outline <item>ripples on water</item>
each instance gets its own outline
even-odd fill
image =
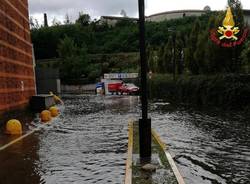
[[[231,119],[222,115],[211,116],[206,113],[174,109],[167,104],[154,104],[152,107],[152,118],[153,126],[169,146],[171,151],[180,170],[184,177],[187,184],[250,184],[250,125],[248,120],[244,119],[239,119],[237,120],[231,116]]]
[[[63,113],[40,131],[21,141],[0,153],[0,184],[11,184],[15,183],[28,184],[38,184],[43,183],[54,184],[58,183],[63,184],[75,183],[78,184],[104,184],[108,183],[115,184],[119,184],[123,183],[125,171],[125,165],[127,146],[127,128],[129,118],[138,119],[140,114],[138,106],[139,101],[138,97],[118,96],[107,97],[95,96],[66,96],[64,99],[66,108],[62,109]],[[171,151],[180,170],[184,177],[187,184],[250,184],[250,125],[248,120],[240,118],[238,114],[226,116],[211,115],[206,112],[200,112],[183,110],[174,108],[168,104],[163,102],[152,104],[151,109],[152,122],[153,126],[169,146]],[[32,129],[39,125],[37,118],[32,123],[24,127]],[[0,144],[5,141],[14,138],[1,134],[0,139]]]
[[[127,130],[128,120],[137,116],[138,110],[137,105],[138,101],[138,97],[95,97],[79,96],[77,97],[69,96],[64,98],[66,106],[63,114],[58,120],[58,122],[53,123],[53,127],[40,135],[40,146],[39,155],[40,159],[42,180],[47,183],[86,183],[107,184],[105,183],[121,184],[124,180],[127,145]]]
[[[114,96],[110,97],[92,96],[66,96],[64,99],[65,105],[60,116],[55,119],[41,130],[32,135],[28,138],[21,141],[0,153],[0,184],[38,184],[42,183],[51,184],[105,184],[109,183],[114,184],[120,184],[124,182],[125,165],[127,154],[127,142],[128,120],[132,118],[138,118],[139,111],[138,106],[139,99],[136,97],[122,96],[124,97]],[[27,126],[31,129],[41,125],[37,118],[32,123]],[[0,138],[4,138],[8,142],[8,136],[1,134]]]

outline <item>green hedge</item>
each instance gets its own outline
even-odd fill
[[[173,81],[171,76],[167,75],[157,75],[152,78],[149,83],[151,92],[150,95],[151,98],[161,98],[173,102],[192,104],[200,106],[216,106],[228,109],[236,109],[246,108],[250,103],[250,75],[239,75],[231,74],[229,75],[203,76],[185,76],[181,77],[175,81]]]

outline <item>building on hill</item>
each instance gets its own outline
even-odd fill
[[[207,6],[202,10],[184,10],[168,11],[151,15],[146,17],[146,21],[159,22],[167,20],[176,19],[191,16],[200,16],[206,13],[207,12],[211,11],[211,7]],[[136,18],[122,17],[106,16],[102,16],[100,19],[100,24],[102,24],[106,23],[111,26],[114,26],[118,21],[123,20],[127,20],[138,21],[138,19]],[[250,26],[250,10],[243,10],[245,20]]]
[[[29,102],[30,97],[35,94],[35,89],[34,70],[33,65],[32,46],[31,41],[29,24],[28,7],[28,0],[1,0],[0,11],[0,113],[1,113],[16,109],[20,109],[27,106]]]
[[[132,22],[137,22],[138,20],[137,18],[123,17],[107,16],[101,16],[100,21],[99,19],[99,24],[106,24],[110,26],[114,26],[117,22],[125,20],[134,21]]]
[[[175,19],[191,16],[200,16],[205,13],[207,12],[204,10],[177,10],[175,11],[169,11],[156,14],[151,15],[147,17],[146,16],[146,21],[159,22],[167,20]]]

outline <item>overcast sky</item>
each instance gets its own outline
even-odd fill
[[[138,14],[138,10],[137,6],[138,0],[29,0],[30,17],[31,16],[39,20],[43,20],[43,13],[47,13],[50,21],[55,17],[59,20],[64,20],[65,15],[68,14],[71,20],[75,20],[79,12],[89,13],[92,18],[98,18],[103,15],[119,15],[123,8],[129,17],[136,17]],[[195,9],[203,9],[206,5],[210,6],[212,10],[218,10],[225,9],[227,4],[227,0],[145,0],[146,6],[146,15],[150,15],[156,13],[172,10]],[[250,9],[250,0],[241,0],[244,9]]]

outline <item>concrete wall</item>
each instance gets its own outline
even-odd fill
[[[179,10],[177,11],[170,11],[157,14],[152,15],[147,17],[146,20],[146,21],[159,22],[166,20],[176,19],[179,18],[183,18],[185,16],[200,16],[206,12],[207,11],[199,10]]]
[[[146,17],[146,21],[159,22],[166,20],[181,18],[185,16],[200,16],[205,13],[206,13],[206,10],[177,10],[175,11],[169,11],[156,14]],[[119,20],[123,20],[122,19],[121,17],[103,16],[102,16],[99,23],[102,24],[106,23],[109,25],[114,26]],[[248,23],[250,26],[250,10],[243,10],[246,23]],[[129,19],[136,21],[138,19],[130,18],[126,18]]]
[[[106,24],[110,26],[114,26],[119,22],[117,21],[127,20],[135,22],[139,21],[138,20],[137,18],[121,17],[107,16],[101,16],[100,21],[99,19],[99,24],[101,25]]]
[[[93,94],[95,93],[95,89],[96,85],[94,84],[90,84],[86,85],[63,85],[61,86],[61,90],[63,94]]]
[[[29,102],[30,97],[35,94],[35,88],[34,75],[32,55],[32,47],[30,35],[28,15],[28,5],[27,0],[1,0],[0,5],[0,112],[4,112],[15,109],[18,109],[26,106]]]
[[[59,70],[58,69],[44,68],[36,68],[36,81],[37,93],[40,94],[49,94],[50,91],[56,94],[60,94],[61,92],[61,86],[59,74]]]

